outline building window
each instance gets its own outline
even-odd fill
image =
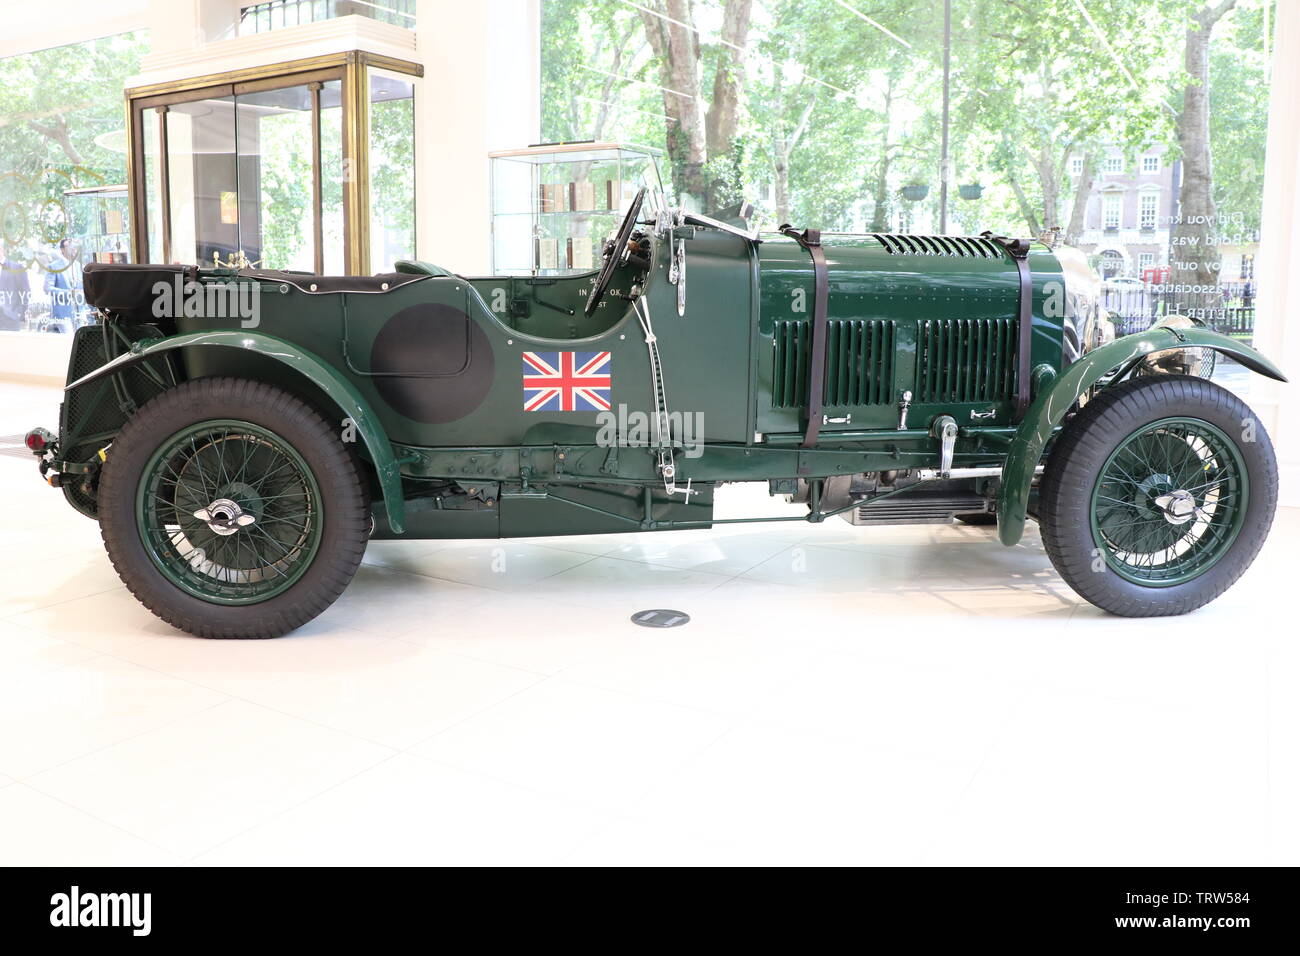
[[[1072,176],[1080,176],[1083,171],[1083,157],[1073,157],[1070,161],[1069,169]]]
[[[1243,254],[1241,258],[1240,269],[1240,280],[1250,280],[1254,278],[1254,274],[1255,258],[1253,254]]]
[[[1153,174],[1160,172],[1160,158],[1157,156],[1143,156],[1141,162],[1141,172],[1145,174]]]
[[[1110,230],[1119,228],[1121,220],[1122,195],[1118,193],[1108,193],[1103,196],[1103,228]]]
[[[1151,230],[1155,228],[1157,223],[1158,193],[1152,192],[1145,192],[1140,195],[1139,218],[1140,229]]]
[[[1149,252],[1144,252],[1138,254],[1138,267],[1140,273],[1155,266],[1155,253]]]
[[[1120,156],[1107,156],[1103,161],[1102,169],[1104,173],[1111,174],[1117,174],[1123,172],[1123,158]]]

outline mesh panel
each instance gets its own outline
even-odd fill
[[[101,448],[108,444],[126,421],[130,409],[125,409],[118,389],[138,407],[163,390],[148,374],[141,363],[101,380],[84,385],[66,393],[61,411],[59,456],[66,461],[83,462],[92,459]],[[69,366],[68,381],[75,381],[105,364],[104,329],[99,324],[76,330]],[[64,488],[65,497],[78,510],[93,517],[95,513],[94,487],[87,491],[78,479]],[[146,329],[126,329],[133,339],[157,333]],[[165,365],[158,360],[153,366],[165,375]]]

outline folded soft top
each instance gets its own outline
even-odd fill
[[[125,264],[115,263],[88,263],[84,269],[84,293],[88,304],[103,310],[124,312],[137,310],[154,298],[156,283],[174,284],[179,276],[181,282],[196,280],[203,276],[232,274],[227,270],[214,270],[185,265]],[[271,270],[241,270],[237,274],[241,277],[288,284],[308,294],[322,294],[348,292],[365,293],[382,293],[410,282],[428,278],[425,274],[389,273],[372,276],[318,276],[306,273]]]

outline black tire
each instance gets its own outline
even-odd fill
[[[1048,461],[1040,488],[1038,517],[1046,552],[1058,572],[1073,589],[1092,604],[1117,615],[1135,617],[1185,614],[1206,604],[1228,589],[1253,562],[1269,531],[1277,504],[1277,464],[1269,437],[1248,406],[1230,392],[1215,383],[1191,376],[1166,375],[1136,378],[1101,391],[1062,429]],[[1094,489],[1105,464],[1126,439],[1147,426],[1173,416],[1206,422],[1218,429],[1237,451],[1244,467],[1249,491],[1239,530],[1220,556],[1196,576],[1181,583],[1158,586],[1136,583],[1115,571],[1103,554],[1101,541],[1094,538],[1091,512]],[[1253,441],[1243,440],[1248,428],[1253,431]]]
[[[319,413],[289,393],[265,383],[233,378],[204,378],[182,384],[153,398],[131,417],[111,445],[101,475],[98,498],[102,537],[111,561],[127,588],[155,615],[177,628],[204,638],[273,638],[298,628],[328,608],[350,583],[366,549],[370,517],[369,504],[355,461],[338,434]],[[275,433],[301,457],[320,488],[319,544],[301,576],[287,589],[258,603],[228,605],[196,597],[165,577],[147,553],[136,513],[136,496],[149,460],[169,437],[199,423],[224,419],[245,421]]]

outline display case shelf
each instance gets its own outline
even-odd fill
[[[493,273],[501,275],[562,275],[587,271],[599,265],[601,247],[640,187],[662,190],[658,169],[659,149],[615,143],[573,143],[545,145],[491,153],[492,185],[492,239]]]

